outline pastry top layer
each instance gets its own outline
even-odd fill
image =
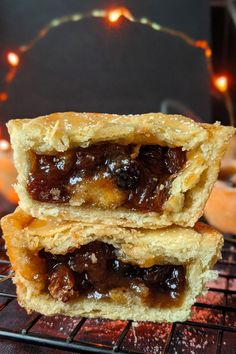
[[[139,115],[121,115],[93,113],[81,113],[66,112],[62,113],[54,113],[50,115],[33,119],[11,120],[8,125],[14,152],[14,159],[18,174],[18,181],[16,189],[20,199],[20,207],[34,216],[40,218],[54,217],[71,220],[79,220],[90,223],[95,222],[128,227],[141,227],[150,228],[163,227],[173,224],[184,226],[193,226],[202,213],[206,201],[218,174],[220,162],[229,141],[236,130],[232,127],[224,127],[217,123],[212,125],[196,123],[190,119],[176,115],[167,115],[159,113],[151,113]],[[180,171],[172,182],[168,199],[163,206],[163,213],[135,211],[121,206],[114,208],[101,208],[86,203],[83,198],[71,198],[69,202],[64,204],[39,202],[31,197],[27,190],[27,182],[32,163],[32,152],[43,154],[54,154],[79,146],[85,147],[102,141],[120,144],[162,145],[169,147],[182,147],[186,152],[187,161],[184,168]]]
[[[233,133],[235,128],[223,127],[218,124],[213,125],[196,123],[192,120],[179,115],[167,115],[160,113],[150,113],[138,115],[124,115],[93,113],[83,113],[66,112],[62,113],[55,113],[33,119],[20,119],[12,120],[7,124],[13,144],[19,144],[26,150],[32,149],[41,153],[46,153],[58,151],[66,151],[67,149],[78,145],[84,147],[102,141],[109,141],[118,142],[121,144],[157,144],[171,147],[182,146],[184,150],[190,150],[208,138],[208,131],[215,130],[222,130],[223,135],[227,131],[230,137]]]
[[[93,224],[79,223],[71,221],[64,221],[60,222],[54,219],[43,220],[35,219],[24,212],[18,207],[15,212],[3,218],[1,224],[8,249],[12,247],[26,248],[31,251],[36,252],[41,249],[56,254],[65,254],[83,245],[96,240],[111,244],[120,250],[120,258],[122,260],[136,264],[142,267],[150,267],[155,264],[188,264],[200,259],[203,268],[211,268],[220,256],[220,252],[223,242],[223,237],[216,231],[210,227],[200,223],[197,223],[194,229],[175,226],[154,230],[125,228],[100,224]]]

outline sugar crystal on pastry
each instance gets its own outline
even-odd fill
[[[218,124],[200,124],[182,116],[153,113],[137,115],[118,115],[94,113],[83,113],[63,112],[33,119],[12,120],[8,123],[8,127],[14,152],[14,159],[18,174],[16,189],[19,195],[21,208],[36,217],[40,218],[55,217],[86,222],[103,222],[129,227],[143,227],[150,228],[163,227],[173,224],[184,226],[192,226],[202,214],[203,208],[218,174],[219,165],[227,144],[235,130],[231,127],[225,127]]]

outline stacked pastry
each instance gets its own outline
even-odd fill
[[[206,282],[217,277],[213,267],[220,255],[223,240],[222,236],[211,228],[197,222],[218,174],[220,161],[235,129],[219,125],[198,124],[187,118],[175,115],[151,114],[121,116],[104,114],[70,113],[53,114],[35,119],[12,120],[8,124],[18,176],[16,188],[20,199],[19,206],[14,213],[1,220],[8,253],[15,273],[18,301],[29,312],[34,310],[47,315],[60,314],[118,319],[161,321],[184,321],[189,315],[191,306],[199,295],[204,292]]]

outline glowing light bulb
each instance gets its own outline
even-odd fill
[[[113,23],[118,21],[121,16],[122,16],[130,20],[133,18],[130,12],[127,8],[122,7],[120,8],[119,8],[112,10],[108,12],[108,20]]]
[[[212,52],[210,48],[206,48],[205,51],[205,56],[208,58],[212,56]]]
[[[19,55],[17,53],[13,52],[8,52],[7,55],[7,60],[10,65],[14,67],[18,66],[20,59],[19,60]]]
[[[6,101],[8,98],[8,94],[5,92],[0,92],[0,101]]]
[[[203,40],[198,40],[195,42],[195,46],[199,48],[206,49],[208,48],[208,44],[207,41]]]
[[[223,93],[227,91],[228,89],[228,77],[225,75],[221,75],[219,76],[215,76],[213,79],[214,86],[216,87],[219,92]]]
[[[0,151],[6,151],[10,149],[10,144],[7,140],[3,139],[0,139]]]

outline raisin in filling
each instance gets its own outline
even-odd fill
[[[93,297],[98,299],[110,297],[110,291],[118,288],[131,290],[138,294],[143,302],[149,306],[155,306],[168,307],[180,305],[183,298],[185,287],[185,267],[178,265],[155,265],[149,268],[144,268],[120,261],[117,257],[117,250],[112,246],[98,241],[94,241],[71,253],[64,255],[54,255],[41,250],[39,255],[46,260],[48,272],[48,282],[47,287],[52,297],[64,302],[77,297]]]
[[[102,178],[112,181],[112,184],[123,194],[118,206],[123,206],[135,210],[154,211],[161,212],[163,204],[168,198],[172,180],[183,167],[186,161],[186,155],[180,147],[176,148],[172,148],[162,147],[158,145],[145,145],[140,147],[138,153],[134,153],[135,149],[135,145],[129,145],[125,146],[111,143],[99,143],[86,148],[77,148],[64,153],[60,153],[55,156],[34,154],[34,160],[33,167],[28,177],[27,185],[27,189],[32,198],[39,201],[47,202],[64,203],[69,201],[73,195],[74,188],[89,179],[95,181]]]

